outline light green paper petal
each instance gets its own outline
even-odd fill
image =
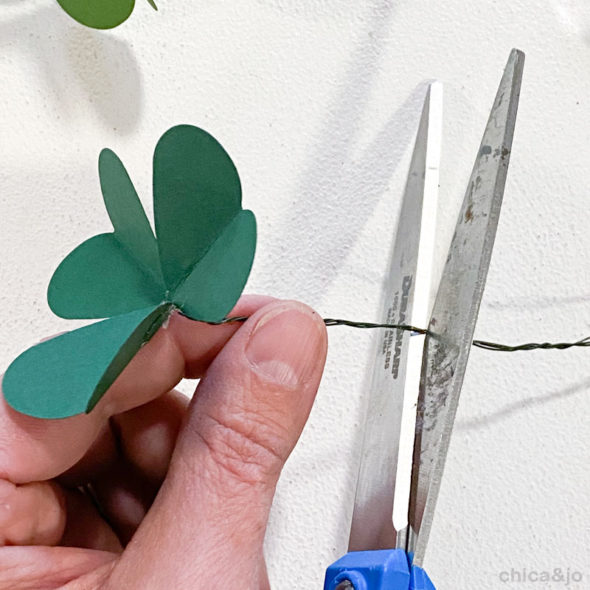
[[[23,353],[11,364],[3,378],[2,387],[5,399],[11,407],[20,412],[37,418],[52,419],[65,418],[91,410],[144,343],[148,341],[167,318],[171,309],[171,305],[163,305],[155,308],[142,309],[93,324],[62,335],[34,346]]]
[[[56,315],[65,318],[102,318],[121,314],[161,303],[164,295],[162,286],[157,283],[143,269],[122,245],[113,233],[97,235],[84,242],[69,254],[55,271],[48,288],[48,298],[49,306]]]
[[[101,187],[106,208],[118,239],[157,282],[161,283],[163,293],[165,289],[161,273],[158,249],[157,243],[144,210],[130,178],[122,162],[114,152],[108,149],[103,149],[99,157],[99,172]]]
[[[119,25],[127,19],[133,11],[135,0],[57,0],[61,7],[72,17],[80,23],[91,28],[102,29],[108,29],[113,28]]]
[[[172,299],[185,315],[195,320],[208,321],[220,321],[232,309],[242,293],[253,263],[256,241],[256,222],[253,213],[248,210],[242,210],[231,222],[203,257],[194,267],[191,273],[173,294]]]
[[[154,156],[154,214],[162,271],[168,288],[172,291],[185,279],[212,244],[241,209],[241,189],[239,177],[233,162],[220,144],[208,133],[196,127],[188,125],[179,125],[166,132],[157,144]]]

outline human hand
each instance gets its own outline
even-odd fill
[[[253,296],[242,298],[231,314],[251,316],[244,324],[208,325],[175,315],[137,355],[90,414],[50,422],[15,413],[2,399],[0,405],[0,590],[36,590],[47,589],[90,590],[231,589],[255,590],[269,588],[262,548],[269,512],[279,474],[306,421],[320,381],[326,356],[327,338],[322,319],[303,304]],[[202,378],[191,403],[172,389],[182,377]]]

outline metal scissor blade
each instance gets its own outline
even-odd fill
[[[425,345],[419,399],[418,403],[409,518],[411,531],[407,551],[414,554],[414,564],[421,567],[431,526],[452,428],[492,251],[503,195],[512,143],[525,54],[513,49],[508,60],[482,140],[456,227],[434,306]]]
[[[388,330],[382,336],[377,347],[368,402],[359,476],[356,493],[349,546],[351,551],[395,547],[396,535],[392,520],[404,396],[410,391],[416,401],[419,386],[423,336],[410,337],[409,332]],[[428,89],[410,167],[384,292],[381,321],[389,323],[408,323],[424,325],[428,318],[428,298],[433,250],[440,150],[442,113],[442,84],[434,83]],[[408,445],[407,484],[409,498],[409,474],[413,437],[413,431],[409,433],[411,441]],[[404,516],[403,528],[407,523],[407,505]]]

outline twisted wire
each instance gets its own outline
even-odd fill
[[[564,350],[575,347],[590,347],[590,336],[589,336],[573,342],[535,342],[511,345],[482,340],[473,340],[471,345],[486,350],[502,352],[510,352],[540,350]],[[343,319],[328,318],[324,318],[324,322],[327,327],[336,326],[345,326],[366,329],[392,329],[406,331],[416,334],[426,335],[431,333],[426,329],[404,324],[397,324],[362,322]],[[226,318],[218,322],[209,322],[215,325],[246,321],[249,316],[237,316]]]

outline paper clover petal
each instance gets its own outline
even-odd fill
[[[89,325],[41,343],[25,351],[11,364],[4,376],[2,386],[5,399],[16,411],[35,417],[49,419],[64,418],[91,410],[145,342],[149,340],[169,315],[172,306],[166,304],[146,309],[142,309]]]
[[[128,175],[119,158],[111,150],[103,150],[99,158],[99,172],[104,201],[115,231],[110,234],[102,234],[89,239],[79,246],[66,257],[55,271],[48,289],[48,300],[50,307],[58,316],[66,318],[102,318],[120,314],[158,304],[164,300],[166,290],[162,278],[156,241],[140,201]]]
[[[243,290],[252,266],[255,251],[256,237],[256,222],[253,213],[248,210],[242,210],[234,218],[195,266],[184,282],[179,285],[173,294],[172,301],[189,317],[196,320],[219,321],[232,309]]]
[[[53,312],[60,317],[71,319],[91,319],[108,317],[155,305],[163,301],[164,290],[144,270],[121,243],[116,233],[97,235],[84,242],[69,254],[57,268],[50,282],[48,290],[48,302]]]
[[[195,264],[206,252],[226,227],[241,210],[241,185],[237,171],[232,161],[221,145],[209,134],[201,129],[188,125],[179,125],[166,132],[158,142],[154,155],[153,185],[155,225],[163,274],[169,291],[173,291],[191,272]]]
[[[154,205],[158,240],[153,234],[138,197],[123,164],[113,152],[104,149],[98,161],[104,200],[115,232],[95,236],[84,242],[69,254],[54,273],[48,289],[49,305],[56,314],[66,318],[87,318],[114,317],[34,346],[16,359],[8,369],[3,382],[4,395],[10,406],[23,413],[40,418],[63,418],[91,410],[144,343],[149,340],[175,308],[189,317],[203,321],[219,321],[233,308],[243,290],[253,262],[256,240],[256,222],[252,212],[241,208],[241,190],[238,174],[229,156],[212,136],[197,127],[182,125],[170,129],[158,143],[154,156]]]
[[[60,5],[69,15],[80,23],[86,26],[97,29],[108,29],[113,28],[121,24],[129,17],[133,10],[135,4],[135,0],[57,0]]]
[[[158,246],[151,227],[139,198],[123,164],[114,152],[108,149],[103,149],[99,157],[99,174],[104,203],[118,238],[121,242],[144,268],[165,290],[160,264]]]

